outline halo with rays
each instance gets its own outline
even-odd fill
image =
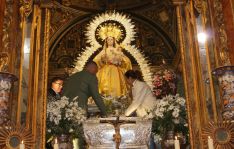
[[[233,141],[234,143],[234,123],[233,123],[230,121],[224,121],[222,122],[217,122],[219,123],[211,122],[210,122],[206,127],[202,129],[202,138],[204,143],[205,141],[205,146],[207,146],[208,142],[207,144],[208,137],[211,137],[213,139],[214,143],[214,148],[219,149],[229,149],[234,148]]]
[[[8,125],[0,128],[0,147],[12,149],[14,148],[10,145],[12,139],[16,139],[20,142],[17,143],[21,143],[22,140],[25,145],[25,149],[31,149],[33,146],[33,139],[32,132],[28,129],[24,127],[20,126],[16,126],[12,124],[10,124]],[[19,147],[19,144],[15,147],[15,148]]]
[[[92,46],[96,47],[100,46],[100,44],[97,39],[96,36],[96,30],[104,23],[108,21],[112,21],[117,22],[125,29],[125,37],[121,43],[125,45],[130,44],[131,41],[133,41],[136,33],[134,29],[135,27],[131,20],[128,16],[118,12],[112,11],[114,12],[108,12],[100,14],[94,17],[94,18],[88,25],[86,34],[87,42],[91,44]]]

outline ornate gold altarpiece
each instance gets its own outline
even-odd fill
[[[219,66],[230,65],[227,46],[227,39],[223,22],[222,9],[220,0],[191,0],[187,1],[183,0],[172,0],[171,4],[176,10],[177,26],[179,41],[178,49],[179,52],[177,62],[181,64],[183,75],[190,132],[189,136],[191,148],[203,148],[207,145],[207,140],[203,139],[204,133],[203,129],[208,126],[209,122],[222,123],[222,102],[219,98],[219,90],[217,83],[212,76],[212,70]],[[54,1],[44,1],[20,0],[20,9],[17,7],[19,3],[8,0],[6,4],[5,22],[9,22],[4,27],[4,33],[5,37],[3,43],[5,52],[10,53],[10,65],[11,71],[18,71],[17,76],[19,79],[17,98],[13,100],[18,104],[10,111],[16,115],[11,117],[17,127],[21,126],[21,99],[23,79],[23,63],[24,59],[23,54],[26,33],[25,29],[30,28],[30,65],[28,81],[29,81],[29,89],[27,93],[28,97],[25,123],[25,127],[32,130],[32,142],[33,148],[42,149],[45,147],[46,115],[46,104],[48,73],[49,49],[56,45],[56,44],[69,29],[82,19],[87,20],[92,13],[71,8],[69,2],[63,5],[59,4]],[[14,40],[14,34],[9,35],[10,29],[14,28],[11,23],[16,12],[12,11],[13,8],[18,8],[21,19],[20,27],[19,31],[22,33],[21,40],[20,60],[15,59],[18,56],[10,52],[9,44],[10,38]],[[206,49],[202,54],[201,48],[197,40],[197,35],[198,31],[211,29],[215,33],[207,40],[209,41],[202,47]],[[51,19],[51,13],[57,9],[61,9],[63,16],[57,24],[52,24]],[[15,67],[13,62],[20,64]],[[218,126],[226,127],[226,125],[218,125]],[[225,144],[225,141],[220,144]],[[218,140],[213,140],[217,142]],[[234,140],[229,140],[229,142]]]

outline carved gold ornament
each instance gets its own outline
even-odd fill
[[[20,0],[21,6],[21,8],[25,16],[28,17],[31,13],[32,12],[33,0]]]
[[[25,145],[25,149],[32,149],[33,143],[33,138],[32,134],[30,130],[24,127],[20,126],[16,126],[12,124],[10,124],[8,125],[0,128],[0,148],[13,149],[18,149],[21,143],[23,143]]]
[[[120,40],[124,35],[123,30],[121,30],[120,26],[119,26],[114,23],[109,23],[107,24],[99,26],[101,27],[97,29],[97,33],[96,35],[100,38],[102,39],[100,40],[104,40],[108,37],[114,37],[117,41],[121,41]]]
[[[233,141],[234,143],[234,123],[233,123],[230,121],[222,121],[224,122],[213,123],[215,122],[210,122],[202,131],[202,138],[205,143],[204,144],[206,147],[208,143],[207,144],[208,137],[212,138],[213,139],[214,147],[216,149],[229,149],[234,148]]]
[[[0,53],[0,71],[3,72],[7,72],[9,61],[9,57],[7,52],[4,52]]]
[[[129,16],[123,14],[118,12],[108,12],[97,15],[88,25],[86,34],[87,40],[88,44],[89,43],[93,46],[98,47],[101,45],[98,41],[99,38],[103,40],[104,39],[109,35],[115,36],[115,37],[117,41],[121,39],[119,38],[124,38],[122,42],[122,44],[130,44],[131,41],[133,41],[136,33],[134,27],[135,29],[135,27]]]

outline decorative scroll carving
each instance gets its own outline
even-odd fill
[[[50,54],[50,62],[49,64],[51,68],[57,68],[55,69],[62,68],[68,68],[72,66],[74,62],[74,60],[82,50],[82,48],[86,47],[85,39],[83,33],[83,31],[87,22],[83,22],[85,23],[75,25],[62,39],[58,44],[54,50]]]
[[[120,10],[127,9],[133,9],[150,5],[152,2],[152,0],[151,0],[138,1],[134,0],[118,1],[96,0],[55,0],[65,6],[69,6],[72,7],[76,9],[80,9],[88,11],[91,11],[96,10],[96,11],[100,10],[110,9]]]
[[[62,0],[62,4],[66,6],[70,6],[71,4],[71,0]]]
[[[161,6],[159,7],[153,7],[146,10],[147,11],[140,12],[140,15],[142,15],[152,20],[158,24],[159,24],[162,29],[170,36],[173,37],[173,34],[176,27],[174,24],[175,24],[175,20],[174,9],[173,7],[169,5],[161,4]]]
[[[10,35],[12,22],[13,12],[13,4],[14,4],[13,0],[6,0],[6,6],[4,14],[3,27],[3,39],[2,37],[3,48],[4,50],[2,51],[10,51],[11,49],[10,45],[11,45]]]
[[[222,65],[230,65],[230,61],[229,56],[227,42],[227,35],[225,29],[224,21],[222,4],[220,0],[215,0],[213,1],[214,7],[214,13],[215,25],[215,29],[217,33],[216,37],[218,37],[219,47],[220,58]],[[207,9],[207,2],[203,0],[193,0],[195,9],[200,13],[203,13],[206,17],[207,15],[206,13]]]
[[[20,0],[21,8],[23,12],[26,17],[30,15],[32,11],[33,0]]]
[[[76,10],[69,7],[66,7],[56,2],[54,2],[51,10],[50,32],[50,37],[64,25],[70,22],[73,18],[81,16],[85,14],[88,14],[86,13],[85,12]]]
[[[7,72],[8,69],[9,59],[8,53],[5,52],[1,52],[3,53],[0,53],[0,72]]]
[[[150,63],[154,66],[156,66],[161,65],[163,60],[165,60],[170,63],[173,58],[175,54],[175,52],[170,49],[169,45],[167,45],[159,35],[153,31],[152,31],[153,29],[147,26],[140,22],[136,22],[136,31],[137,33],[136,44],[144,53],[144,55],[148,58]],[[133,59],[132,61],[134,61]]]
[[[217,36],[219,39],[219,49],[220,57],[222,65],[230,65],[230,59],[228,49],[227,40],[227,36],[224,23],[224,19],[222,7],[222,4],[220,0],[214,0],[214,13],[216,21],[215,29],[217,32]]]
[[[204,0],[193,0],[194,2],[194,6],[196,10],[200,13],[202,13],[203,5],[202,7],[203,1]]]

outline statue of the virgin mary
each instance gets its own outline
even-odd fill
[[[87,27],[87,31],[85,34],[87,41],[90,45],[86,47],[84,51],[77,59],[75,66],[74,72],[81,71],[84,67],[86,63],[93,55],[97,50],[101,48],[101,51],[94,57],[94,61],[98,64],[99,70],[97,74],[98,79],[99,83],[99,92],[105,96],[111,96],[115,98],[122,95],[126,95],[128,91],[128,86],[125,79],[124,74],[127,70],[132,69],[131,61],[129,59],[123,52],[123,49],[135,58],[141,70],[143,70],[143,77],[146,82],[152,87],[152,79],[150,69],[148,62],[138,49],[133,45],[131,45],[131,42],[134,41],[136,33],[134,24],[128,16],[121,13],[115,12],[107,12],[95,16],[93,20],[91,20]]]
[[[121,36],[121,31],[119,31],[119,28],[114,25],[109,23],[104,26],[103,26],[98,30],[98,34],[103,41],[104,41],[103,44],[101,52],[94,58],[94,61],[98,64],[99,70],[97,74],[97,76],[99,83],[99,89],[100,93],[106,96],[118,97],[119,96],[126,95],[128,90],[128,86],[125,79],[124,74],[126,71],[132,69],[131,61],[129,59],[122,51],[122,47],[118,44],[118,42]]]

